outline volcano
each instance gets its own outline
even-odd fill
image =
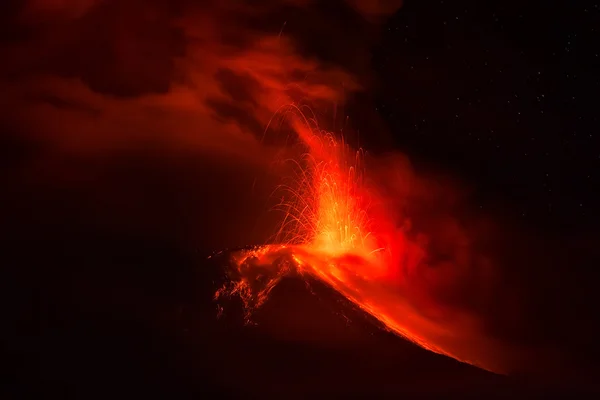
[[[598,223],[594,218],[597,195],[583,196],[598,184],[593,108],[580,102],[599,79],[588,74],[600,51],[581,45],[585,32],[538,29],[539,7],[533,6],[529,24],[520,9],[508,18],[509,7],[412,3],[399,12],[402,0],[217,1],[20,0],[6,2],[2,37],[3,67],[0,143],[3,184],[0,243],[4,378],[0,398],[265,398],[510,397],[575,398],[578,391],[598,391],[600,350],[597,307]],[[530,42],[525,26],[557,43]],[[567,68],[569,56],[585,61],[585,68]],[[561,9],[568,20],[581,20]]]
[[[209,257],[154,241],[116,240],[81,232],[67,238],[72,251],[64,252],[62,239],[27,242],[39,252],[24,252],[16,245],[4,255],[20,255],[21,266],[31,266],[12,271],[13,285],[3,292],[9,296],[10,312],[5,314],[14,330],[5,331],[7,377],[12,377],[8,393],[20,395],[61,394],[77,398],[102,398],[110,394],[168,396],[172,398],[209,395],[214,398],[273,396],[291,398],[314,396],[381,398],[392,396],[442,397],[467,395],[503,397],[517,393],[529,396],[562,393],[524,384],[515,377],[498,375],[426,350],[390,332],[378,321],[320,280],[293,273],[286,275],[271,291],[269,298],[248,319],[243,302],[236,295],[215,301],[214,295],[230,278],[232,250]],[[50,260],[52,268],[36,270],[42,255]],[[36,296],[31,295],[31,287],[37,287]]]
[[[210,388],[227,389],[232,396],[262,396],[266,393],[279,397],[302,398],[326,394],[330,396],[377,398],[404,395],[433,397],[472,394],[489,397],[507,395],[515,390],[525,393],[540,393],[539,389],[526,388],[518,379],[492,373],[426,350],[392,333],[378,320],[358,307],[344,296],[319,279],[308,277],[292,271],[287,274],[273,287],[264,303],[248,317],[246,305],[239,296],[217,299],[209,298],[213,290],[230,283],[231,257],[240,250],[220,252],[210,257],[196,272],[200,275],[194,282],[212,282],[200,291],[190,291],[180,314],[179,330],[185,338],[182,343],[194,350],[185,358],[189,361],[194,360],[191,369],[189,364],[184,367],[199,374],[191,379],[200,391],[207,389],[200,382],[208,380]]]
[[[301,397],[326,393],[347,396],[359,394],[365,396],[419,394],[441,395],[450,391],[456,394],[476,391],[482,394],[493,393],[499,385],[508,387],[512,384],[506,377],[485,371],[428,351],[392,333],[377,319],[366,313],[335,290],[320,280],[292,273],[282,278],[271,291],[267,300],[246,320],[245,306],[238,296],[222,302],[215,326],[220,336],[235,335],[238,340],[227,340],[228,345],[223,350],[226,357],[217,356],[213,361],[217,364],[230,360],[229,366],[240,371],[242,385],[258,395],[265,390],[283,395],[292,392]],[[212,260],[216,271],[220,265],[226,264],[231,254],[224,253]],[[270,377],[267,384],[260,378],[266,376]]]

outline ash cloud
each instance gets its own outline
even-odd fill
[[[91,207],[88,203],[94,196],[107,201],[106,222],[113,211],[130,230],[126,209],[134,209],[151,233],[165,230],[157,216],[164,212],[159,188],[146,188],[136,181],[125,191],[131,175],[107,171],[145,169],[161,185],[169,182],[173,190],[197,199],[197,206],[185,200],[186,212],[197,225],[194,241],[203,236],[202,231],[220,231],[219,240],[206,241],[209,246],[231,246],[264,241],[272,232],[272,228],[253,228],[257,223],[240,214],[263,216],[269,212],[269,195],[281,176],[272,166],[286,139],[276,131],[285,122],[277,121],[270,133],[264,130],[280,107],[293,102],[309,105],[323,116],[336,105],[342,107],[350,95],[368,87],[365,63],[355,71],[356,60],[366,60],[367,44],[360,34],[376,30],[371,8],[366,15],[360,2],[290,1],[241,2],[237,1],[141,1],[93,0],[84,1],[32,0],[5,3],[3,16],[5,35],[1,50],[3,55],[0,104],[3,109],[2,128],[7,175],[13,180],[15,205],[24,186],[44,199],[51,189],[66,196],[67,188],[81,197],[80,208]],[[229,201],[229,209],[208,212],[202,204],[212,204],[212,199],[229,198],[232,187],[239,188],[238,203]],[[228,243],[228,230],[261,232],[241,235],[232,243]],[[341,9],[350,22],[342,30],[335,15]],[[348,31],[361,41],[348,42]],[[213,172],[214,178],[208,179],[203,171]],[[171,222],[186,218],[173,216]]]
[[[130,131],[138,131],[132,143],[157,125],[140,119],[146,115],[168,125],[184,115],[191,120],[185,127],[194,133],[182,132],[145,136],[171,143],[179,141],[172,136],[193,136],[196,147],[228,140],[245,142],[262,136],[262,129],[281,105],[292,102],[343,104],[347,96],[360,89],[368,68],[363,61],[359,71],[354,69],[364,60],[368,45],[364,38],[373,26],[364,17],[374,13],[370,6],[363,16],[355,11],[365,9],[361,2],[323,2],[299,1],[248,3],[236,1],[194,3],[189,1],[127,1],[102,0],[81,2],[32,0],[23,3],[12,13],[16,36],[3,47],[6,63],[1,67],[5,76],[3,101],[10,111],[8,121],[18,126],[29,125],[27,130],[39,130],[69,119],[58,110],[98,110],[104,120],[116,118],[131,125]],[[106,127],[102,142],[123,142],[130,133]],[[46,137],[51,141],[69,133],[54,133]],[[334,18],[341,10],[345,10],[346,18]],[[394,8],[385,3],[380,10],[390,11]],[[183,127],[168,126],[170,130],[184,131]],[[60,131],[75,131],[79,127],[66,127]],[[348,26],[335,26],[346,19]],[[90,132],[84,135],[92,138],[97,134]],[[348,37],[350,31],[357,37]]]

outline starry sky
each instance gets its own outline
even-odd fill
[[[393,130],[396,145],[408,152],[414,160],[433,161],[443,168],[449,168],[476,183],[480,207],[486,207],[501,202],[506,212],[514,217],[543,228],[566,232],[597,231],[600,172],[599,122],[595,105],[600,82],[598,67],[600,60],[600,5],[594,2],[490,1],[408,1],[386,24],[382,40],[373,51],[373,63],[380,81],[375,107]]]

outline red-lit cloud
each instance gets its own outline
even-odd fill
[[[3,94],[12,122],[31,135],[43,137],[43,141],[76,151],[99,151],[144,141],[162,141],[166,146],[228,150],[253,148],[262,137],[267,124],[279,108],[293,102],[321,106],[342,105],[346,96],[361,88],[357,77],[350,74],[340,65],[325,63],[306,52],[298,36],[305,27],[293,26],[282,18],[265,29],[258,22],[268,21],[274,13],[284,10],[289,14],[294,10],[314,6],[311,1],[263,2],[258,6],[251,2],[225,1],[205,2],[200,6],[188,1],[55,1],[31,0],[19,11],[18,22],[32,34],[9,45],[3,68],[10,80],[3,82]],[[385,1],[375,8],[373,3],[351,1],[352,6],[368,14],[393,11],[397,6]]]

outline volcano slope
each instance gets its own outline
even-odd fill
[[[526,385],[514,379],[493,374],[422,349],[382,329],[381,325],[324,284],[291,275],[274,288],[268,301],[252,315],[251,324],[246,323],[241,301],[234,297],[217,305],[214,300],[214,291],[225,283],[229,252],[209,258],[162,242],[78,232],[68,238],[56,237],[26,244],[37,251],[22,252],[24,244],[11,246],[13,256],[20,255],[20,266],[33,266],[13,271],[12,286],[6,293],[11,297],[10,327],[4,341],[8,350],[7,369],[13,379],[8,389],[13,394],[64,395],[89,398],[102,397],[112,393],[179,397],[209,393],[215,397],[271,396],[293,398],[322,395],[374,398],[403,395],[433,397],[472,395],[502,398],[515,393],[526,395],[561,395],[559,391]],[[40,257],[47,260],[43,271],[39,267]],[[70,252],[63,251],[66,241],[70,246]]]

